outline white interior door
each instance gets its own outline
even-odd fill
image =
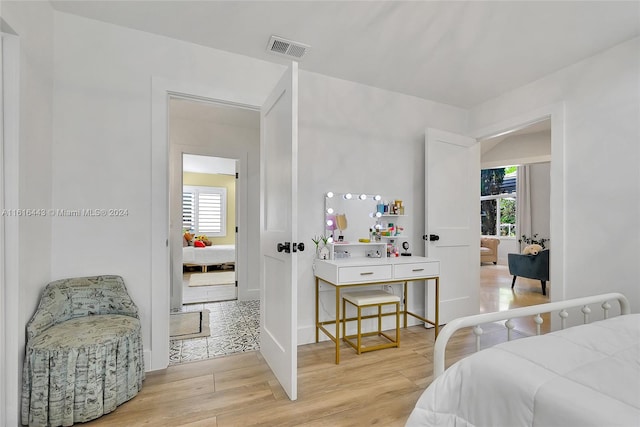
[[[479,313],[479,267],[480,261],[479,248],[480,232],[479,199],[480,195],[479,186],[479,145],[476,140],[468,137],[434,129],[426,129],[425,164],[426,214],[425,223],[425,252],[428,257],[440,260],[440,323],[444,324],[457,317]],[[426,305],[428,314],[433,313],[435,293],[432,288],[428,288]]]
[[[298,74],[297,63],[293,62],[270,95],[261,110],[261,201],[260,205],[261,249],[261,311],[260,322],[261,342],[260,346],[262,354],[291,400],[297,400],[297,286],[297,261],[294,243],[297,239],[297,166]],[[290,244],[288,250],[282,250],[286,243]]]

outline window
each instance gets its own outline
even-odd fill
[[[222,237],[226,236],[226,206],[227,192],[226,188],[219,187],[183,186],[183,229],[191,231],[197,235],[206,235],[210,237]]]
[[[496,169],[485,169],[481,171],[481,233],[484,235],[490,235],[510,237],[516,237],[516,185],[517,179],[516,166]]]

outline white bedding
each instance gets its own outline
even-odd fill
[[[607,426],[640,426],[640,314],[629,314],[544,335],[512,341],[483,350],[454,364],[432,383],[419,399],[407,422],[407,426],[489,426],[493,427],[532,426]]]
[[[236,256],[235,245],[213,245],[202,248],[190,246],[187,247],[183,247],[183,264],[192,265],[198,265],[202,266],[215,265],[227,263],[234,263]]]

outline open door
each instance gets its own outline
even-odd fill
[[[261,197],[260,205],[261,255],[261,278],[260,343],[261,353],[291,400],[297,400],[297,286],[297,257],[297,164],[298,100],[298,64],[293,62],[270,95],[261,110]]]
[[[434,129],[426,129],[425,164],[426,213],[425,224],[425,253],[428,257],[440,260],[440,306],[439,318],[441,323],[447,323],[455,318],[479,313],[479,272],[480,258],[479,251],[480,229],[479,204],[479,179],[480,173],[479,145],[475,139]],[[426,301],[427,313],[433,313],[435,293],[427,290]]]

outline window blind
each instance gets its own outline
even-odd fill
[[[183,228],[191,231],[198,235],[206,235],[212,237],[221,237],[226,236],[226,188],[222,187],[205,187],[183,186]]]

